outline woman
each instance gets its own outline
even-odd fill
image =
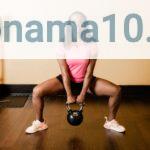
[[[33,106],[35,110],[36,116],[36,120],[34,121],[33,122],[31,126],[26,129],[26,133],[34,133],[38,131],[44,130],[48,128],[47,124],[44,121],[43,115],[44,103],[43,97],[47,95],[50,95],[64,90],[66,91],[67,99],[67,103],[72,103],[76,102],[79,103],[83,103],[85,99],[86,92],[100,96],[104,95],[109,96],[109,100],[108,104],[109,110],[108,118],[106,117],[106,121],[104,124],[104,128],[114,130],[118,132],[124,132],[125,130],[126,129],[122,126],[115,120],[117,112],[119,107],[120,101],[120,86],[116,85],[115,84],[103,79],[96,77],[93,76],[93,73],[96,62],[96,59],[89,59],[88,60],[86,56],[86,59],[58,59],[59,67],[60,65],[61,74],[54,78],[48,80],[38,85],[33,89],[32,100]],[[69,50],[70,51],[66,50],[66,54],[62,49],[61,53],[65,54],[68,56],[65,58],[69,58],[72,54],[76,56],[76,54],[81,56],[85,56],[84,54],[88,52],[87,49],[91,49],[91,47],[81,42],[78,42],[74,44],[69,44],[68,48]],[[71,20],[75,21],[77,25],[85,20],[85,16],[81,13],[80,12],[76,12],[71,15],[70,20]],[[77,96],[73,95],[72,89],[76,89],[77,90],[79,94]],[[81,29],[82,28],[78,28],[78,33],[80,33]],[[78,38],[80,37],[78,34]],[[71,51],[74,50],[76,51]]]

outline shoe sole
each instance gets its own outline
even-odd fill
[[[26,134],[31,134],[41,131],[48,129],[48,127],[45,128],[43,129],[44,128],[40,129],[40,127],[37,131],[31,132],[27,132],[25,131]]]
[[[108,130],[110,130],[115,131],[120,133],[124,133],[126,131],[120,131],[108,128],[104,125],[103,127]]]

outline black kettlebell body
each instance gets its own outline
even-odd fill
[[[83,116],[82,112],[83,106],[82,107],[81,105],[79,110],[72,110],[69,105],[68,103],[67,106],[67,111],[68,109],[67,118],[68,123],[74,126],[80,125],[81,124],[83,120]]]

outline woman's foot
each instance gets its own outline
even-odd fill
[[[27,133],[32,134],[30,133],[35,133],[35,132],[44,130],[48,128],[48,126],[45,122],[41,122],[38,120],[34,120],[36,121],[33,121],[32,125],[28,127],[25,131]]]
[[[121,125],[114,119],[110,121],[107,120],[107,117],[105,117],[106,120],[104,124],[104,128],[112,130],[119,132],[125,132],[125,130],[126,130],[124,126]]]

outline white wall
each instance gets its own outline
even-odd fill
[[[89,19],[96,21],[98,25],[99,31],[99,41],[98,46],[100,50],[100,59],[104,59],[119,58],[117,59],[125,58],[127,59],[132,58],[137,59],[146,58],[150,58],[150,44],[146,40],[149,35],[150,37],[150,30],[149,28],[150,24],[149,17],[150,19],[149,6],[149,1],[147,0],[138,1],[128,0],[67,0],[12,0],[14,1],[6,0],[0,0],[0,15],[3,20],[11,20],[16,19],[21,21],[23,25],[23,38],[27,30],[25,26],[27,22],[31,20],[36,19],[42,22],[44,30],[44,43],[35,44],[26,42],[25,37],[23,43],[16,44],[16,42],[8,43],[3,43],[4,47],[3,51],[5,51],[5,58],[10,59],[27,58],[34,59],[32,58],[46,59],[53,58],[52,54],[54,50],[54,46],[56,46],[56,43],[46,43],[46,20],[59,20],[66,21],[72,12],[76,11],[80,11],[84,13],[87,17]],[[125,17],[131,13],[137,13],[142,17],[143,21],[144,29],[142,38],[139,42],[133,43],[126,41],[124,34],[124,28],[123,26]],[[106,16],[112,14],[116,14],[116,42],[112,43],[108,42],[109,36],[109,26],[108,22],[103,23],[102,19]],[[137,27],[136,26],[136,21],[132,20],[130,24],[132,37],[136,34]],[[54,31],[54,36],[57,40],[58,33]],[[15,40],[15,36],[13,32],[12,39]]]

